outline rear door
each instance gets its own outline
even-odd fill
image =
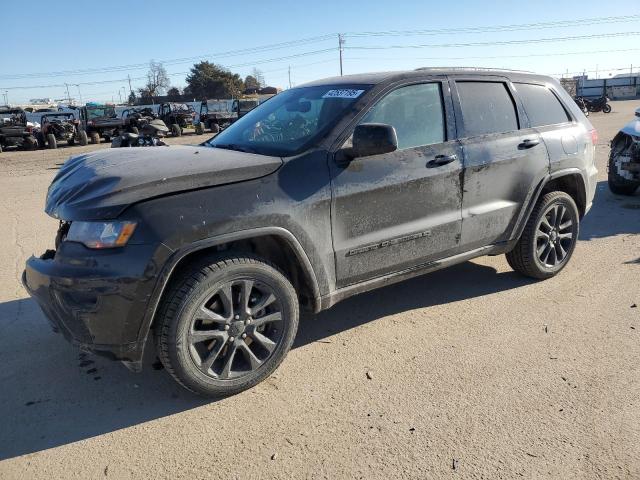
[[[552,87],[543,83],[526,83],[518,82],[513,84],[522,102],[531,126],[540,134],[548,150],[552,171],[563,168],[580,167],[583,163],[579,153],[584,152],[586,147],[591,146],[591,138],[587,137],[585,129],[582,125],[575,121],[560,100],[558,94],[554,92]]]
[[[416,266],[451,254],[458,249],[461,224],[461,150],[455,136],[452,106],[447,81],[440,79],[417,83],[396,85],[386,90],[357,123],[382,123],[391,125],[396,129],[399,149],[392,153],[353,159],[345,163],[339,160],[339,155],[330,163],[332,182],[332,228],[335,253],[337,285],[340,287]]]
[[[464,162],[462,216],[462,240],[461,249],[466,251],[488,245],[507,241],[531,192],[532,185],[537,185],[549,170],[549,162],[546,149],[539,133],[530,126],[512,86],[506,77],[483,76],[479,77],[459,77],[452,81],[460,141],[464,150]]]

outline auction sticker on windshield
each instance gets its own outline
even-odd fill
[[[334,98],[353,99],[359,97],[365,90],[351,89],[333,89],[325,93],[322,98]]]

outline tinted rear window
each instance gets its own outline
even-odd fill
[[[470,136],[513,131],[518,129],[518,121],[514,103],[506,85],[501,82],[457,82],[457,88],[460,99],[465,132],[466,136]]]
[[[563,123],[571,120],[564,108],[558,99],[549,88],[540,85],[528,84],[515,84],[517,92],[521,99],[532,127],[542,126]]]

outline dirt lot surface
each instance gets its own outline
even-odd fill
[[[613,102],[613,113],[591,115],[601,137],[597,148],[600,179],[593,208],[582,224],[581,239],[570,265],[555,279],[537,283],[512,273],[503,257],[484,258],[347,300],[328,311],[302,320],[296,345],[278,372],[259,386],[235,397],[212,403],[193,396],[176,385],[164,371],[154,368],[151,354],[142,374],[133,374],[120,365],[98,357],[84,356],[48,329],[42,314],[18,282],[26,259],[52,245],[57,223],[42,212],[46,189],[59,164],[70,155],[97,148],[93,146],[34,152],[0,153],[0,325],[0,478],[142,478],[210,479],[225,478],[520,478],[588,479],[640,478],[640,197],[614,197],[605,186],[608,142],[640,104],[636,102]],[[200,142],[206,137],[185,136],[180,143]]]

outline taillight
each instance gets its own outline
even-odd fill
[[[596,129],[593,129],[590,131],[592,144],[595,146],[598,144],[598,133]]]

